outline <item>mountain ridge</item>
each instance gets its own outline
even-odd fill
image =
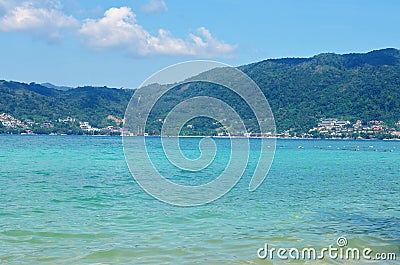
[[[238,67],[258,84],[268,100],[274,114],[278,132],[292,129],[299,132],[308,130],[317,124],[319,119],[329,117],[341,118],[353,121],[358,119],[365,120],[381,120],[389,124],[393,124],[399,120],[400,106],[400,50],[393,48],[386,48],[365,53],[351,53],[345,54],[323,53],[307,58],[290,58],[268,59]],[[106,117],[112,115],[121,119],[124,115],[125,109],[134,91],[130,89],[123,89],[85,86],[69,89],[48,84],[24,83],[1,80],[0,85],[0,113],[8,113],[19,119],[50,120],[71,116],[83,121],[87,121],[96,126],[105,126],[110,124]],[[197,87],[197,93],[190,90],[169,96],[177,102],[185,95],[196,95],[196,93],[211,94],[216,91],[206,87],[202,88]],[[160,113],[155,113],[154,119],[157,120],[165,115],[166,108],[160,108]]]

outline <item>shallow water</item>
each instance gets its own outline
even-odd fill
[[[400,258],[400,141],[282,140],[278,140],[275,158],[268,176],[260,188],[253,192],[248,192],[248,184],[251,177],[248,170],[233,190],[217,201],[198,207],[177,207],[160,202],[143,191],[132,177],[125,162],[120,137],[38,136],[20,136],[0,135],[0,263],[9,264],[266,264],[285,263],[277,258],[261,260],[257,256],[257,250],[267,244],[272,247],[296,248],[314,247],[318,249],[334,244],[339,236],[345,236],[350,247],[364,248],[369,247],[375,252],[394,252]],[[190,183],[196,176],[183,170],[172,172],[169,179],[184,183]],[[346,264],[350,261],[325,259],[318,264]],[[198,143],[196,138],[181,139],[189,147]],[[370,264],[398,264],[398,261],[374,262]],[[154,144],[151,151],[158,152],[159,145]],[[222,144],[228,139],[216,139],[217,144]],[[363,265],[368,261],[352,261]],[[296,265],[305,261],[290,261]],[[222,155],[219,162],[224,162],[226,157]],[[204,173],[202,181],[210,175]],[[306,261],[313,264],[318,262]]]

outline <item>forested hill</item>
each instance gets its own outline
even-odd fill
[[[355,121],[356,119],[367,120],[379,119],[392,124],[400,119],[400,50],[390,48],[371,52],[364,54],[349,54],[341,55],[330,53],[320,54],[310,58],[303,58],[271,59],[239,67],[246,73],[258,84],[265,94],[274,113],[278,129],[300,128],[304,130],[315,124],[320,117],[336,117]]]
[[[108,123],[107,118],[108,115],[113,115],[117,117],[123,117],[127,105],[133,93],[133,90],[127,89],[120,89],[104,87],[80,87],[64,91],[33,83],[28,84],[16,82],[0,81],[0,113],[7,113],[21,120],[30,119],[35,121],[54,120],[70,116],[82,121],[87,121],[96,126],[103,126]]]
[[[400,51],[396,49],[384,49],[362,54],[349,54],[341,55],[330,53],[320,54],[310,58],[297,58],[271,59],[239,67],[258,84],[268,99],[274,114],[278,132],[292,128],[298,131],[306,131],[317,124],[319,118],[330,117],[354,121],[358,119],[365,120],[381,120],[389,124],[397,122],[400,118]],[[27,84],[9,81],[0,81],[0,113],[7,113],[20,120],[29,119],[36,121],[53,120],[70,116],[82,121],[89,121],[92,125],[100,127],[106,125],[108,114],[121,119],[134,90],[102,87],[82,87],[61,90],[45,84],[41,85],[33,83]],[[193,92],[189,89],[183,93],[172,95],[174,100],[178,101]],[[161,107],[159,114],[155,113],[154,119],[164,118],[167,108]],[[218,93],[218,91],[205,87],[198,94]],[[221,95],[209,95],[223,98],[227,99]],[[195,86],[197,93],[200,88]],[[230,103],[235,104],[235,99]]]

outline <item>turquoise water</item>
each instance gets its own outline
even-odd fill
[[[273,247],[322,248],[334,244],[339,236],[346,236],[351,247],[369,247],[375,252],[394,252],[400,258],[400,141],[289,140],[278,140],[275,158],[268,176],[260,188],[253,192],[248,192],[249,169],[233,190],[215,202],[197,207],[178,207],[159,202],[143,191],[131,176],[125,162],[120,137],[0,136],[0,264],[276,264],[283,264],[282,259],[262,260],[257,257],[257,250],[267,243]],[[193,176],[185,171],[172,171],[170,178],[184,183],[193,181]],[[344,264],[348,262],[326,259],[318,264]],[[184,138],[184,142],[188,147],[197,144],[198,139]],[[398,264],[398,261],[374,262],[370,264]],[[226,139],[217,139],[218,144],[223,144]],[[155,144],[152,151],[157,152],[159,147]],[[300,264],[304,261],[290,261],[294,264]],[[354,263],[365,264],[366,260]]]

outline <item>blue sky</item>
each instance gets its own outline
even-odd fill
[[[394,0],[371,1],[365,0],[278,0],[274,1],[264,0],[243,1],[233,0],[176,1],[170,0],[116,0],[112,1],[74,0],[0,0],[0,79],[42,83],[46,82],[69,86],[90,85],[135,88],[153,73],[172,64],[189,60],[206,59],[218,61],[236,66],[270,58],[291,57],[308,57],[323,52],[347,53],[362,52],[389,47],[399,48],[400,1]]]

